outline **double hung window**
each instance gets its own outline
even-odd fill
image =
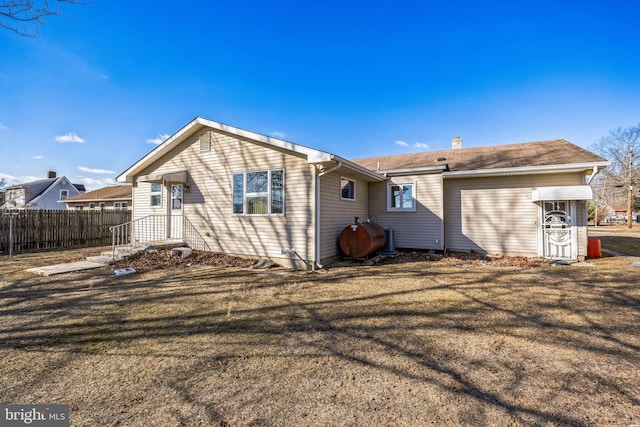
[[[150,206],[155,207],[161,206],[162,204],[162,185],[159,183],[151,183],[150,194]]]
[[[271,170],[237,173],[233,175],[233,213],[239,215],[284,215],[284,172],[281,168],[275,170]]]

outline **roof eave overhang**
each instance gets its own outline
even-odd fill
[[[532,166],[508,168],[503,168],[476,170],[460,171],[449,171],[443,172],[443,178],[453,179],[458,178],[467,178],[516,175],[530,175],[556,173],[570,173],[581,172],[587,175],[592,174],[595,166],[601,169],[610,165],[610,162],[606,161],[604,162],[596,162],[573,164],[550,165],[538,166]]]
[[[434,166],[415,168],[409,168],[388,170],[380,171],[381,174],[388,177],[399,176],[416,175],[420,175],[442,173],[447,170],[447,165],[437,165],[439,166]]]
[[[283,140],[249,131],[199,117],[196,118],[183,127],[139,160],[116,178],[116,182],[127,183],[133,183],[136,175],[140,173],[148,166],[199,130],[206,127],[226,133],[236,137],[279,148],[300,154],[306,157],[308,163],[318,163],[331,161],[334,156],[333,154],[296,144]]]
[[[131,201],[132,197],[130,196],[128,197],[121,197],[105,198],[101,198],[79,199],[75,200],[67,199],[61,200],[58,202],[67,203],[82,203],[90,202],[92,203],[97,202],[101,202],[124,201]]]
[[[335,162],[339,162],[341,164],[341,168],[345,168],[361,175],[369,182],[382,182],[386,180],[386,177],[382,174],[371,170],[355,163],[345,159],[339,156],[331,154],[331,161]],[[321,162],[312,162],[315,163],[323,163]]]

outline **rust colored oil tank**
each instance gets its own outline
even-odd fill
[[[362,224],[355,224],[345,227],[341,233],[339,239],[340,247],[345,254],[352,258],[363,258],[372,253],[378,250],[384,246],[386,239],[385,229],[380,225],[376,223],[364,223]]]

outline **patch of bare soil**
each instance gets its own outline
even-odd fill
[[[401,251],[394,257],[385,258],[382,263],[397,263],[427,261],[437,262],[441,264],[463,267],[480,266],[503,267],[538,267],[549,266],[549,260],[542,258],[533,257],[533,258],[518,256],[491,256],[472,252],[468,253],[459,252],[437,253],[433,251],[424,252],[410,251]]]
[[[142,252],[131,256],[124,260],[114,264],[114,269],[133,268],[138,272],[142,272],[177,267],[187,267],[195,265],[208,266],[222,268],[236,267],[241,268],[264,267],[264,261],[204,251],[193,251],[190,257],[184,258],[178,255],[171,255],[171,249],[161,249],[156,251]],[[500,256],[491,256],[475,253],[450,252],[445,254],[430,251],[426,252],[408,251],[400,251],[396,256],[384,258],[379,264],[395,264],[411,262],[431,262],[464,268],[481,266],[498,267],[540,267],[549,266],[549,261],[543,258],[514,257]],[[348,260],[334,264],[331,267],[355,265],[360,263]]]
[[[142,272],[177,267],[186,267],[196,265],[202,265],[214,267],[225,268],[235,267],[242,268],[249,268],[257,265],[259,260],[245,258],[227,255],[218,253],[194,250],[188,258],[184,258],[180,255],[171,255],[171,249],[159,249],[154,251],[142,252],[135,254],[113,265],[115,269],[128,268],[133,268],[138,272]]]

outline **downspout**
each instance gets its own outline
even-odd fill
[[[590,184],[594,178],[599,172],[599,170],[597,166],[594,166],[593,169],[593,171],[586,184],[586,185],[590,185]]]
[[[316,202],[315,211],[315,216],[316,220],[315,229],[315,244],[316,260],[315,265],[322,270],[323,266],[320,262],[320,244],[321,243],[320,234],[321,225],[320,224],[320,214],[321,210],[320,199],[320,179],[321,177],[338,169],[342,166],[342,162],[340,160],[336,166],[328,170],[321,171],[320,173],[316,175],[315,182],[316,180],[315,197]]]

